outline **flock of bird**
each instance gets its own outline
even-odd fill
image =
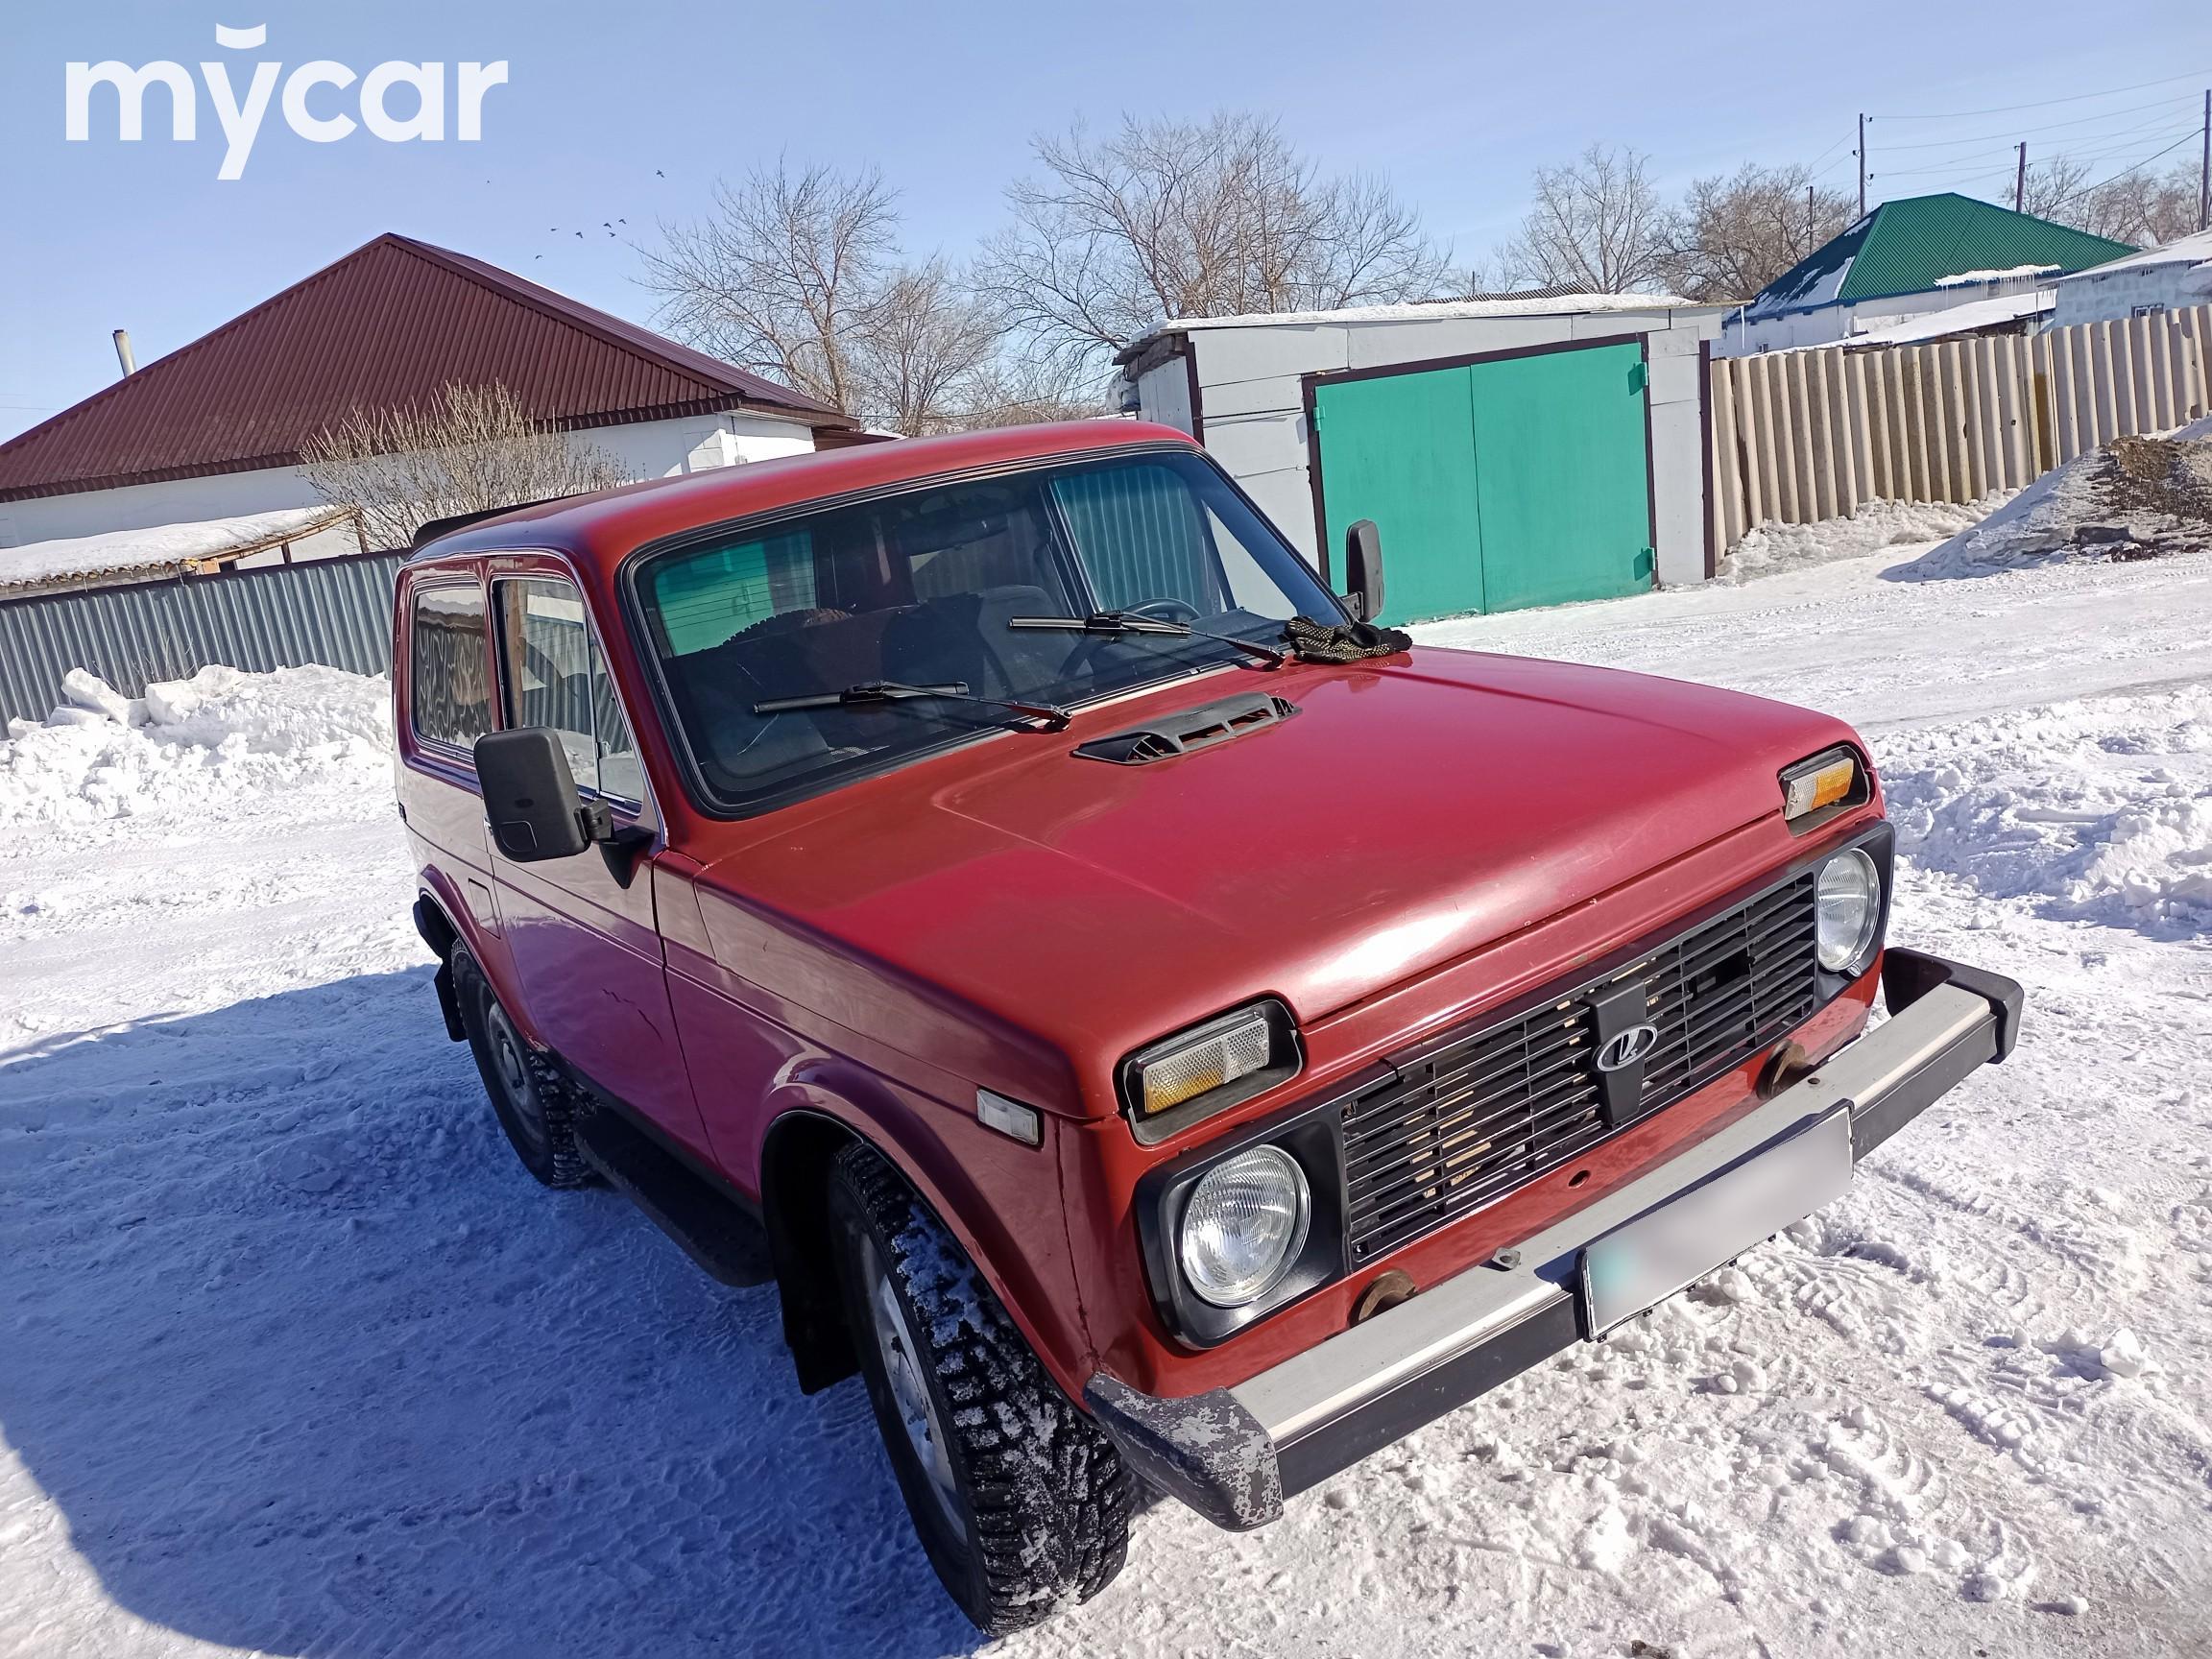
[[[618,216],[614,221],[602,221],[600,228],[610,237],[618,239],[621,233],[615,227],[627,226],[627,219]],[[581,228],[572,228],[567,231],[579,239],[588,239],[588,230]],[[563,227],[549,228],[548,235],[560,235],[565,233]],[[663,170],[655,169],[655,178],[665,180],[666,176]],[[533,255],[533,260],[541,260],[545,256],[541,253]]]

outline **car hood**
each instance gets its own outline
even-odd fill
[[[1564,911],[1779,809],[1778,769],[1851,733],[1831,717],[1715,688],[1596,668],[1432,648],[1372,663],[1220,673],[1086,711],[1067,733],[1007,733],[724,830],[708,879],[759,916],[1075,1053],[1118,1053],[1252,997],[1281,996],[1304,1023]],[[1246,689],[1271,692],[1297,707],[1294,716],[1194,753],[1134,766],[1075,756],[1074,744]],[[795,982],[767,988],[810,1006],[828,980],[794,965]],[[733,972],[773,975],[787,953],[756,951]],[[858,1023],[852,982],[826,1015]]]

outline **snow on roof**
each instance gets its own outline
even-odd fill
[[[1172,335],[1216,329],[1288,325],[1304,326],[1503,317],[1577,315],[1691,308],[1719,310],[1677,296],[1651,294],[1580,294],[1562,296],[1543,292],[1504,298],[1407,302],[1296,312],[1258,313],[1180,319],[1158,325],[1120,349],[1114,361],[1124,366],[1143,355],[1151,343]]]
[[[2055,289],[2043,287],[1972,301],[1848,336],[1841,344],[1853,346],[1910,344],[1975,332],[2052,312],[2056,304]]]
[[[2178,264],[2193,266],[2212,261],[2212,229],[2182,236],[2159,247],[2144,250],[2084,270],[2066,279],[2073,280],[2102,276],[2127,270]]]
[[[349,510],[322,506],[280,510],[226,518],[184,522],[0,548],[0,588],[71,578],[168,567],[190,562],[228,559],[307,537],[351,517]]]
[[[1492,300],[1422,301],[1299,312],[1259,313],[1174,320],[1154,330],[1153,334],[1220,328],[1278,325],[1306,325],[1536,315],[1555,315],[1692,307],[1698,302],[1670,295],[1631,294],[1581,294],[1566,297],[1533,295]]]
[[[1934,286],[1939,288],[1980,284],[2037,276],[2059,271],[2061,267],[2045,262],[2022,264],[2005,268],[1973,270],[1950,275],[1937,278]]]

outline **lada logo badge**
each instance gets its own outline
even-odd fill
[[[1618,1071],[1640,1062],[1647,1057],[1657,1045],[1659,1034],[1657,1027],[1649,1023],[1642,1023],[1620,1032],[1605,1044],[1597,1057],[1596,1064],[1599,1070],[1608,1073]]]

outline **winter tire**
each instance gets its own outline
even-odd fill
[[[532,1052],[466,947],[455,944],[450,956],[454,992],[467,1036],[486,1090],[502,1129],[520,1162],[541,1184],[554,1189],[573,1189],[590,1184],[592,1173],[576,1143],[573,1132],[575,1104],[572,1088],[546,1057]]]
[[[956,1241],[878,1153],[857,1142],[839,1153],[830,1180],[829,1208],[850,1331],[888,1453],[917,1531],[945,1588],[979,1629],[996,1636],[1035,1625],[1070,1602],[1086,1600],[1111,1581],[1124,1562],[1135,1482],[1112,1445],[1052,1381]]]

